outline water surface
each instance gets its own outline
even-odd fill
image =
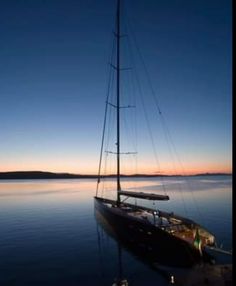
[[[30,180],[0,181],[0,285],[111,285],[119,274],[121,265],[123,271],[122,275],[127,279],[130,285],[168,285],[167,279],[154,268],[138,258],[106,233],[97,222],[94,216],[93,196],[95,196],[96,180],[79,179],[61,180]],[[216,235],[218,244],[223,244],[224,248],[232,249],[232,176],[204,176],[202,177],[176,178],[165,178],[164,181],[156,178],[144,178],[132,179],[130,183],[127,178],[122,180],[124,188],[128,190],[136,189],[145,192],[167,192],[171,199],[167,202],[161,202],[154,204],[146,201],[146,205],[169,211],[192,218],[207,228]],[[111,190],[114,184],[114,180],[108,180],[108,187],[104,188],[103,195],[113,198],[116,194]],[[165,189],[161,186],[165,182]]]

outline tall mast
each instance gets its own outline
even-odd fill
[[[116,89],[117,95],[117,142],[117,199],[118,203],[120,202],[120,198],[119,191],[121,190],[120,181],[120,0],[117,0],[117,20],[116,27],[117,47],[117,55],[116,59],[117,61],[116,65],[117,71],[117,91]]]

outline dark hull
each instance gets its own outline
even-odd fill
[[[202,261],[203,259],[198,250],[188,243],[147,222],[130,216],[118,208],[108,206],[99,198],[95,198],[95,212],[97,217],[99,217],[99,222],[103,224],[108,231],[127,247],[139,255],[143,256],[150,261],[170,266],[181,267],[190,267]]]

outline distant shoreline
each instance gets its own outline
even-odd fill
[[[45,172],[41,171],[15,171],[11,172],[0,172],[0,180],[23,180],[30,179],[28,180],[37,179],[97,179],[98,175],[84,175],[80,174],[62,173]],[[141,178],[162,177],[186,177],[207,176],[230,176],[233,174],[229,173],[199,173],[201,174],[187,175],[170,175],[162,174],[164,175],[158,174],[141,174],[125,175],[121,175],[121,177]],[[114,175],[108,175],[106,176],[101,176],[104,177],[109,178],[113,178],[116,176]]]

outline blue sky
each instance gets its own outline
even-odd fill
[[[115,9],[115,1],[106,0],[94,1],[71,0],[25,1],[1,0],[0,5],[0,31],[1,37],[0,60],[0,128],[1,132],[0,151],[0,171],[21,170],[40,170],[81,173],[96,173],[98,163],[107,78],[107,69],[114,23]],[[208,171],[231,171],[232,143],[232,37],[232,20],[231,1],[219,0],[166,0],[159,1],[155,0],[137,1],[125,0],[125,9],[134,29],[135,35],[150,75],[154,88],[180,158],[189,172]],[[144,159],[146,165],[151,155],[143,141]],[[150,163],[150,168],[143,169],[155,173],[155,167]],[[159,154],[165,154],[165,150],[160,146]],[[162,169],[168,173],[165,161]]]

